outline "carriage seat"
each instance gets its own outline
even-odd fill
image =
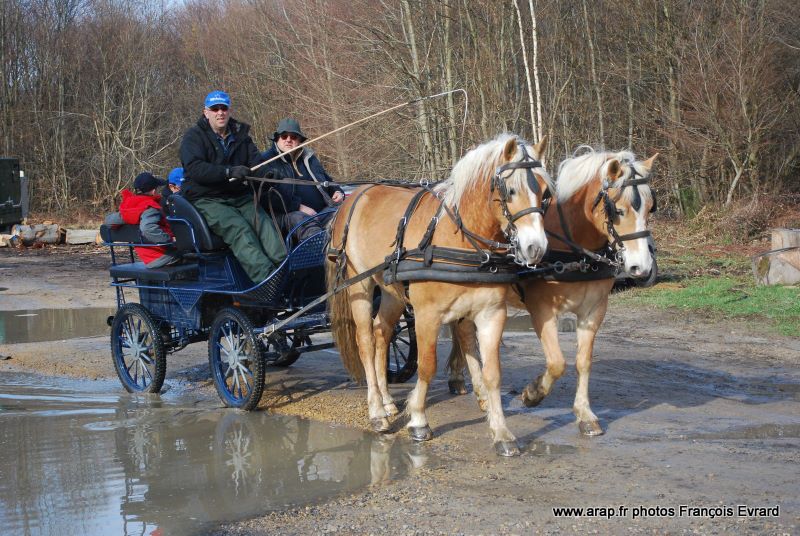
[[[110,267],[110,275],[115,278],[165,282],[183,280],[194,280],[198,278],[198,263],[181,264],[156,268],[146,268],[143,262],[133,262],[135,263],[118,264]]]
[[[198,251],[204,253],[218,252],[226,250],[227,246],[221,238],[211,232],[205,219],[195,207],[185,198],[178,194],[174,194],[166,201],[169,215],[167,218],[176,240],[176,247],[179,253],[185,253]]]
[[[166,282],[179,280],[196,279],[198,274],[198,265],[194,263],[186,263],[158,268],[146,268],[143,262],[132,262],[123,264],[113,264],[110,268],[110,275],[116,278]],[[142,240],[138,226],[126,224],[120,225],[113,225],[103,224],[100,228],[100,235],[104,242],[112,247],[132,245],[151,245]]]

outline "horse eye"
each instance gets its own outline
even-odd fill
[[[513,188],[512,187],[509,191],[509,195],[512,196],[516,195],[516,190]]]

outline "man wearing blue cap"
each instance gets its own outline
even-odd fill
[[[205,98],[203,116],[184,135],[180,148],[180,156],[185,176],[181,194],[188,199],[205,218],[212,232],[220,236],[229,247],[252,281],[256,283],[263,281],[286,256],[283,242],[273,223],[261,207],[254,203],[254,188],[244,177],[254,174],[249,169],[264,161],[249,134],[250,126],[231,118],[231,99],[224,91],[213,91]]]

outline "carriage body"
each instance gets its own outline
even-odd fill
[[[225,405],[254,410],[261,396],[266,365],[289,366],[305,352],[332,347],[332,342],[312,342],[311,335],[330,331],[330,321],[325,302],[309,307],[314,300],[325,294],[325,252],[328,241],[327,232],[316,233],[297,244],[286,238],[288,256],[266,280],[253,283],[221,239],[211,233],[203,217],[185,198],[175,195],[170,198],[168,220],[175,236],[175,247],[185,258],[181,264],[152,269],[147,268],[134,257],[134,247],[155,247],[141,242],[138,225],[101,226],[101,236],[111,255],[110,275],[117,299],[117,313],[110,318],[112,359],[123,386],[130,392],[160,392],[166,374],[166,356],[194,342],[208,341],[210,369],[219,395]],[[330,216],[335,210],[331,209],[305,220],[298,227]],[[299,312],[298,316],[274,331],[272,326]],[[416,362],[413,358],[399,365],[415,369]],[[410,378],[414,370],[404,370]],[[287,234],[293,237],[296,228]]]

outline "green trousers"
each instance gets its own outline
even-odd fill
[[[254,204],[252,197],[245,195],[237,198],[203,198],[194,200],[193,204],[205,218],[212,232],[220,236],[230,249],[252,281],[258,283],[264,280],[286,256],[285,246],[271,219],[261,207]],[[257,228],[254,227],[254,220],[257,213]]]

